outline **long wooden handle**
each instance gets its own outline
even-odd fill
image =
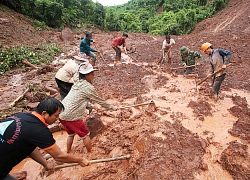
[[[219,70],[218,72],[214,73],[210,75],[209,75],[205,78],[196,84],[198,85],[202,84],[204,82],[208,79],[210,78],[217,73],[220,72]]]
[[[103,61],[106,63],[106,61],[103,56],[102,52],[100,50],[100,55]],[[97,50],[97,47],[94,43],[94,46]]]
[[[138,104],[127,106],[120,107],[119,109],[123,109],[133,107],[141,106],[151,104],[156,104],[152,101],[150,102]]]
[[[107,162],[120,160],[131,159],[129,158],[131,157],[129,153],[128,155],[124,156],[110,158],[102,159],[92,160],[88,161],[91,163],[89,164],[98,163]]]
[[[109,158],[104,159],[90,160],[89,163],[91,164],[98,163],[107,162],[120,160],[131,159],[129,158],[131,157],[129,153],[128,155],[124,156]],[[63,163],[65,164],[55,166],[55,169],[58,169],[68,167],[80,165],[77,163]]]
[[[216,74],[222,71],[223,70],[225,70],[221,68],[221,69],[218,70],[212,74],[209,75],[198,83],[196,84],[199,85],[201,84],[209,78],[210,78]],[[230,64],[227,64],[226,68],[232,65],[232,63],[228,63]]]
[[[157,64],[158,66],[161,62],[163,58],[164,57],[160,57],[157,62]]]
[[[106,61],[103,56],[102,52],[100,52],[101,58],[102,58],[105,63]]]

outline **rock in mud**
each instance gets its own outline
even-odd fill
[[[230,173],[234,180],[235,179],[241,179],[243,180],[250,179],[250,173],[249,175],[250,169],[250,157],[248,151],[248,146],[240,143],[236,141],[232,141],[228,147],[223,151],[220,159],[222,167]]]

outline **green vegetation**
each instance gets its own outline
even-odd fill
[[[45,22],[42,22],[35,19],[35,21],[34,19],[32,23],[34,24],[32,25],[36,27],[36,30],[49,30],[49,28]]]
[[[77,28],[77,24],[85,25],[92,25],[107,31],[113,31],[140,32],[158,35],[170,34],[177,35],[190,33],[194,28],[197,23],[211,16],[225,7],[229,0],[214,0],[210,1],[206,0],[131,0],[127,3],[123,5],[108,7],[104,7],[99,2],[95,3],[91,0],[72,0],[68,1],[64,0],[24,0],[20,1],[12,0],[3,0],[3,4],[16,11],[37,20],[35,23],[38,27],[38,29],[42,29],[46,28],[45,24],[53,28],[57,28],[60,30],[65,26],[73,28]]]
[[[228,0],[215,0],[210,3],[206,0],[130,0],[127,4],[118,6],[110,7],[110,11],[119,14],[116,16],[116,21],[111,22],[107,20],[109,29],[123,30],[129,32],[142,32],[157,35],[171,34],[176,35],[187,34],[191,32],[194,28],[197,23],[211,16],[226,6]]]
[[[79,24],[86,27],[93,26],[108,31],[119,31],[143,33],[148,33],[156,35],[163,35],[165,34],[178,35],[190,33],[194,28],[197,23],[211,16],[224,8],[227,4],[229,0],[215,0],[211,1],[205,0],[131,0],[127,3],[123,5],[108,7],[104,7],[99,2],[95,3],[91,0],[72,0],[68,1],[64,0],[2,0],[1,3],[17,12],[33,18],[33,24],[37,30],[47,30],[51,27],[61,30],[65,27],[77,28]],[[56,44],[41,44],[36,47],[17,47],[11,48],[6,51],[0,50],[0,75],[11,68],[25,66],[22,62],[23,58],[34,64],[38,64],[42,62],[47,63],[51,61],[56,54],[62,51]],[[7,8],[1,8],[1,11],[7,11]]]
[[[1,75],[6,71],[12,69],[10,68],[18,67],[22,67],[26,65],[22,63],[22,60],[26,59],[27,60],[33,64],[48,63],[52,61],[55,55],[63,51],[57,45],[53,43],[49,44],[41,44],[36,47],[16,47],[12,48],[7,51],[2,51],[0,48],[0,75]]]

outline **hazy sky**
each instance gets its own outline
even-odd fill
[[[93,0],[93,2],[96,2],[97,1],[104,6],[110,6],[123,4],[128,2],[128,0]]]

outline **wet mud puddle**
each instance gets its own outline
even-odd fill
[[[236,90],[225,91],[221,92],[222,99],[221,99],[216,103],[206,96],[200,94],[194,79],[187,79],[180,75],[175,77],[173,77],[166,73],[160,73],[156,70],[154,75],[149,75],[144,77],[143,80],[148,87],[150,87],[150,92],[142,96],[148,99],[154,100],[157,110],[153,113],[158,119],[158,123],[152,122],[151,126],[159,126],[151,134],[152,137],[163,139],[163,141],[167,139],[168,135],[164,134],[160,130],[162,125],[167,122],[167,123],[174,124],[177,120],[184,127],[201,138],[206,140],[207,144],[203,158],[206,165],[205,171],[195,172],[195,179],[199,180],[210,179],[222,180],[227,179],[233,179],[231,175],[223,169],[220,163],[220,157],[223,150],[228,147],[229,143],[236,140],[242,142],[239,138],[232,136],[227,131],[232,128],[237,119],[238,118],[229,113],[228,109],[234,106],[231,96],[232,94],[236,94],[241,97],[245,97],[248,103],[250,102],[250,94],[247,92]],[[46,179],[64,179],[70,175],[70,179],[80,179],[85,176],[88,172],[94,172],[98,173],[99,168],[106,165],[102,163],[98,165],[93,165],[84,168],[74,167],[65,168],[45,178]],[[23,171],[28,171],[27,179],[45,179],[39,176],[39,174],[42,169],[40,165],[27,158],[25,160],[12,170],[12,173]],[[107,116],[103,115],[99,117],[103,122],[105,126],[114,126],[113,131],[120,126],[117,122],[121,117],[115,113],[114,116]],[[59,132],[54,134],[57,143],[65,152],[66,148],[65,146],[67,136],[65,132],[63,133]],[[160,88],[154,88],[154,82],[157,75],[165,76],[168,80],[166,84]],[[130,114],[129,114],[127,119],[132,120],[145,113],[142,108],[131,108]],[[106,141],[108,136],[104,136],[105,134],[95,139],[94,145]],[[123,148],[114,146],[111,154],[119,154]],[[142,142],[139,146],[137,140],[137,151],[142,152],[146,149]],[[136,101],[136,97],[131,99],[126,99],[123,103],[131,104]],[[93,154],[94,156],[99,152],[103,151],[99,146]],[[128,167],[135,166],[134,162],[132,159],[128,165]],[[120,103],[113,99],[109,101]],[[80,150],[80,153],[85,153],[85,150]],[[138,123],[133,121],[132,121],[129,123]],[[77,143],[78,147],[82,144]],[[136,156],[136,153],[131,157]],[[88,155],[90,157],[93,155]]]

